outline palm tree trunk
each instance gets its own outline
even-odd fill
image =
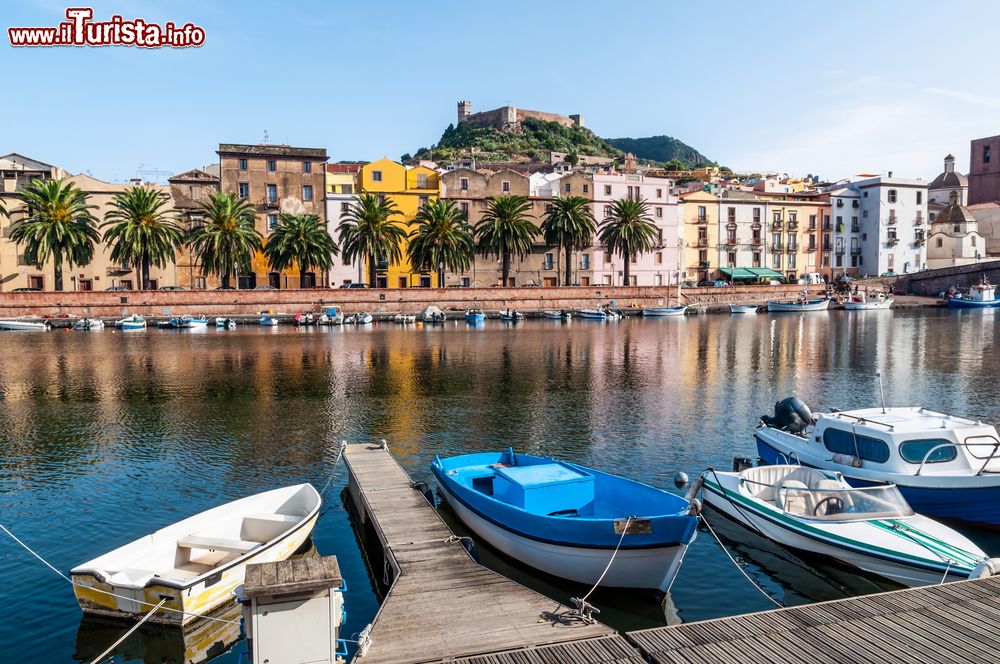
[[[144,255],[141,264],[141,286],[142,290],[149,290],[150,261],[148,255]]]
[[[438,288],[445,288],[445,274],[444,269],[442,266],[438,271]]]
[[[370,287],[375,288],[376,286],[376,271],[375,254],[368,256],[368,269],[369,283]]]
[[[622,285],[626,286],[630,285],[630,256],[624,256],[624,265],[623,274],[624,280]]]
[[[572,254],[571,247],[567,245],[566,250],[565,282],[564,286],[571,286],[571,258]]]
[[[306,271],[305,267],[300,262],[300,289],[306,288],[306,281],[305,277]]]
[[[54,289],[57,291],[63,291],[63,282],[62,259],[61,253],[55,253],[53,257],[54,263]]]
[[[509,277],[511,261],[511,251],[504,251],[502,255],[502,287],[507,287],[509,284]]]
[[[222,276],[222,284],[221,284],[223,288],[227,288],[230,286],[229,277],[229,269],[227,268],[224,272]]]

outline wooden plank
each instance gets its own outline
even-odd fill
[[[247,565],[244,586],[244,596],[251,597],[308,592],[338,587],[342,584],[342,576],[335,555],[316,558],[291,559]]]

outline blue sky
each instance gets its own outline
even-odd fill
[[[75,48],[11,48],[4,33],[0,47],[6,95],[0,153],[17,152],[111,181],[135,177],[138,168],[176,173],[213,162],[218,142],[261,142],[266,129],[271,142],[327,148],[332,160],[394,157],[434,143],[454,116],[456,100],[470,98],[476,111],[506,104],[585,116],[587,125],[603,137],[673,135],[736,170],[776,170],[834,178],[891,170],[901,176],[933,178],[947,152],[955,153],[960,169],[967,169],[970,138],[1000,134],[1000,69],[996,65],[1000,3],[943,2],[620,2],[434,2],[205,2],[94,2],[95,20],[116,14],[158,22],[194,22],[207,30],[207,44],[197,49]],[[62,19],[66,4],[13,0],[0,13],[3,25],[53,26]]]

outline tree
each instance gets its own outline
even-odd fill
[[[149,274],[151,266],[164,267],[175,258],[176,252],[183,243],[184,231],[177,225],[175,213],[164,208],[170,200],[170,196],[151,187],[135,186],[115,194],[112,200],[112,208],[105,215],[103,242],[110,244],[112,260],[139,270],[141,288],[146,291],[149,287]]]
[[[305,274],[312,268],[331,269],[333,262],[332,258],[338,251],[338,247],[322,221],[317,215],[310,214],[298,215],[281,213],[277,224],[264,249],[264,253],[272,270],[280,271],[297,264],[300,274],[300,288],[306,288]]]
[[[472,231],[469,226],[466,215],[452,200],[438,199],[425,204],[419,211],[414,220],[416,227],[409,235],[408,255],[412,266],[431,266],[438,274],[438,287],[444,287],[444,267],[453,272],[468,270],[475,248]]]
[[[601,223],[598,237],[601,243],[606,245],[608,252],[621,256],[624,263],[623,275],[624,285],[630,285],[630,276],[629,267],[632,256],[649,251],[658,235],[657,229],[649,217],[649,207],[645,200],[622,199],[613,202],[610,214]]]
[[[68,262],[71,268],[76,265],[88,265],[93,256],[95,242],[101,240],[96,219],[90,211],[96,207],[87,203],[87,195],[72,183],[64,180],[35,180],[21,193],[26,206],[21,212],[22,217],[12,227],[10,238],[19,246],[24,245],[24,257],[27,262],[40,265],[52,257],[54,265],[54,286],[57,291],[63,290],[62,271],[64,261]]]
[[[403,257],[400,245],[409,235],[402,225],[394,221],[393,217],[403,215],[392,200],[381,197],[373,193],[363,193],[358,196],[356,201],[341,215],[341,222],[338,228],[342,256],[345,261],[351,262],[357,259],[366,259],[368,267],[369,285],[374,288],[376,284],[376,264],[383,256],[388,263],[399,263]]]
[[[516,255],[520,260],[531,253],[532,239],[540,232],[538,227],[528,219],[528,213],[532,208],[531,202],[525,196],[505,195],[487,198],[485,211],[475,230],[477,241],[477,251],[485,257],[496,256],[502,260],[502,286],[508,286],[511,263],[511,256]]]
[[[573,249],[582,249],[591,244],[596,225],[596,223],[590,208],[588,199],[580,196],[566,196],[553,199],[551,208],[541,225],[541,230],[547,244],[559,247],[565,251],[566,262],[565,267],[565,286],[571,285],[571,255]]]
[[[200,258],[203,273],[221,275],[223,288],[228,288],[231,269],[240,268],[248,271],[253,253],[262,249],[262,235],[255,229],[255,211],[249,201],[231,192],[212,192],[208,201],[201,204],[205,214],[205,221],[190,232],[188,239],[189,249]]]

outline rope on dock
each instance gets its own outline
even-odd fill
[[[779,608],[784,608],[784,605],[773,597],[757,583],[735,559],[721,541],[704,516],[700,516],[702,521],[725,554],[741,573],[758,591]]]
[[[56,568],[16,536],[0,522],[0,528],[17,543],[59,576],[73,586],[85,588],[89,591],[100,593],[109,596],[130,601],[143,606],[153,607],[158,605],[131,597],[118,594],[98,588],[77,583]],[[230,620],[192,613],[170,607],[159,607],[163,611],[192,616],[201,619],[235,625],[239,625],[241,621]]]
[[[155,606],[139,621],[122,636],[90,663],[93,664],[99,664],[119,646],[123,642],[154,614],[168,599],[164,598]]]
[[[342,440],[337,456],[333,462],[334,469],[320,492],[320,496],[323,496],[331,484],[338,472],[340,467],[340,462],[347,447],[347,441]]]
[[[588,599],[604,579],[615,559],[622,543],[628,532],[628,528],[634,517],[630,515],[627,519],[623,528],[621,536],[609,560],[602,573],[591,589],[581,598],[570,598],[576,607],[576,610],[572,614],[588,624],[593,624],[595,621],[592,615],[595,612],[600,613],[600,610],[587,602]]]

